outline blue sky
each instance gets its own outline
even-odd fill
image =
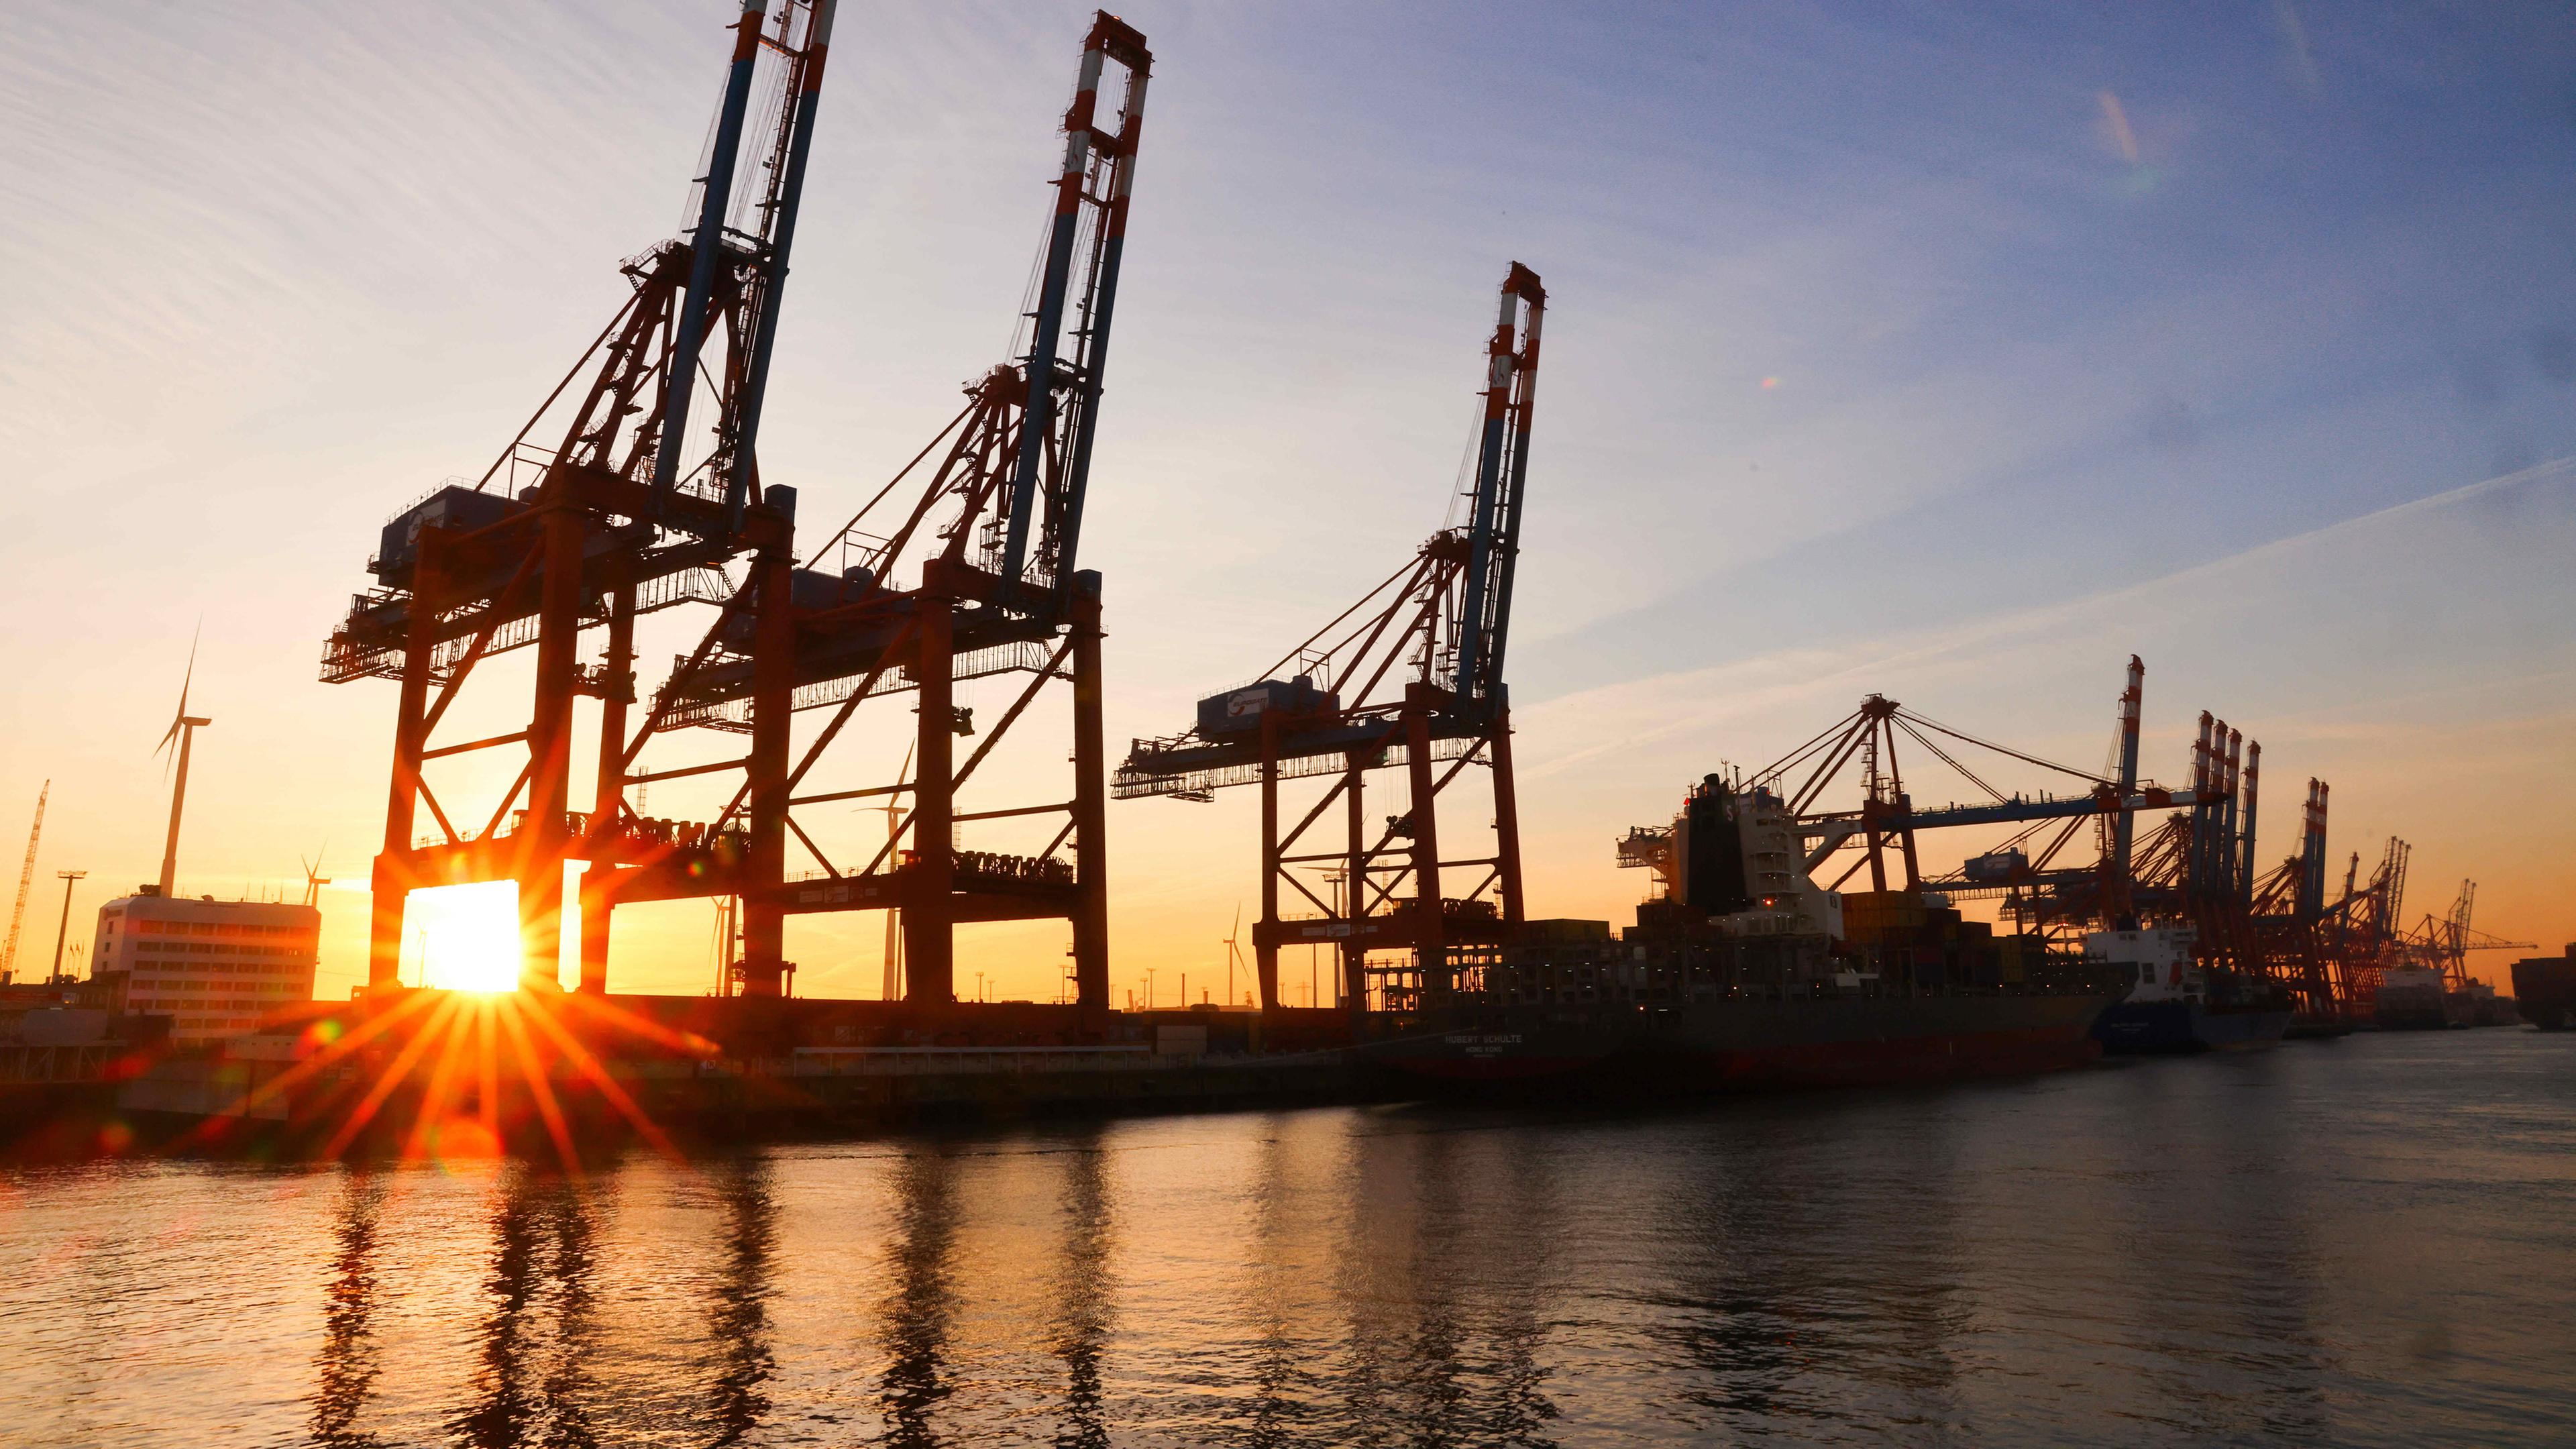
[[[1086,551],[1109,578],[1113,736],[1163,733],[1380,578],[1441,519],[1466,437],[1493,285],[1517,258],[1552,291],[1513,656],[1540,911],[1616,916],[1636,894],[1606,844],[1718,759],[1765,761],[1880,688],[1948,721],[2085,763],[2099,755],[2125,655],[2149,658],[2150,766],[2173,775],[2191,712],[2214,707],[2265,738],[2274,780],[2333,779],[2339,851],[2408,834],[2422,882],[2478,875],[2488,925],[2552,943],[2576,933],[2576,653],[2568,637],[2576,402],[2576,30],[2548,8],[2248,3],[2189,6],[1130,6],[1158,57]],[[48,862],[145,879],[159,847],[157,739],[196,618],[209,627],[199,700],[209,711],[188,860],[210,890],[281,880],[321,841],[353,881],[379,829],[390,688],[316,685],[312,665],[383,518],[446,475],[477,473],[618,300],[614,263],[673,231],[720,76],[727,4],[65,7],[0,2],[0,430],[15,484],[0,495],[0,670],[0,803],[58,780]],[[763,443],[764,471],[834,518],[947,420],[960,383],[1000,358],[1041,220],[1082,7],[850,4],[839,31]],[[1122,805],[1112,819],[1122,977],[1195,959],[1254,883],[1246,803]],[[873,982],[872,926],[813,927],[809,987]],[[1002,932],[968,956],[1043,994],[1050,945]],[[636,986],[694,987],[689,946],[638,944]]]

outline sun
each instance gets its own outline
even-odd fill
[[[417,953],[423,986],[477,992],[508,992],[519,987],[522,958],[516,883],[500,881],[427,888],[410,893],[405,944]]]

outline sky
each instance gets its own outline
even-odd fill
[[[2414,844],[2410,918],[2479,881],[2477,925],[2556,950],[2576,926],[2576,174],[2576,33],[2548,8],[2249,1],[2162,6],[1134,5],[1157,58],[1084,542],[1106,580],[1108,731],[1114,742],[1181,729],[1197,696],[1244,679],[1392,570],[1450,510],[1497,282],[1519,259],[1550,289],[1511,656],[1532,913],[1624,920],[1642,891],[1609,847],[1720,762],[1763,765],[1880,691],[1941,722],[2079,766],[2102,760],[2128,654],[2146,659],[2146,769],[2180,780],[2197,711],[2210,708],[2265,744],[2265,863],[2286,855],[2305,778],[2330,781],[2334,854]],[[617,262],[674,233],[721,79],[729,3],[63,6],[0,0],[0,610],[0,849],[53,782],[23,954],[50,953],[57,870],[82,869],[72,919],[156,873],[169,787],[155,752],[200,626],[191,708],[202,715],[179,882],[189,894],[300,893],[303,858],[322,856],[325,997],[363,978],[367,862],[381,837],[394,686],[317,683],[316,664],[385,519],[449,476],[478,474],[623,297]],[[763,477],[799,488],[807,520],[840,518],[947,422],[962,384],[1003,358],[1045,210],[1083,7],[850,2],[837,31],[761,443]],[[1212,803],[1116,802],[1109,814],[1114,991],[1212,987],[1235,909],[1258,898],[1254,800],[1235,791]],[[699,992],[713,977],[709,908],[688,903],[619,913],[616,988]],[[963,989],[1051,999],[1065,939],[1060,925],[974,928],[959,943]],[[881,917],[800,919],[788,942],[805,994],[874,995]],[[1062,788],[1050,734],[978,776],[996,797]],[[854,727],[842,783],[890,777],[909,715]],[[524,724],[523,652],[452,728]],[[881,816],[811,822],[835,856],[874,848]],[[649,767],[722,757],[728,739],[657,739]],[[646,631],[646,658],[686,651],[695,630],[668,614]],[[674,781],[648,813],[714,812]],[[998,713],[1012,685],[986,680],[960,700]]]

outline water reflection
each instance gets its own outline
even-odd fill
[[[1254,1253],[1241,1310],[1251,1337],[1249,1375],[1250,1402],[1239,1415],[1242,1441],[1258,1449],[1272,1449],[1302,1439],[1309,1415],[1306,1400],[1316,1381],[1311,1357],[1319,1346],[1313,1324],[1311,1252],[1319,1243],[1327,1248],[1339,1237],[1337,1220],[1314,1221],[1299,1194],[1304,1182],[1279,1119],[1271,1119],[1257,1159],[1258,1168],[1248,1186],[1253,1211],[1252,1242]]]
[[[1681,1170],[1643,1195],[1647,1210],[1667,1228],[1666,1247],[1630,1253],[1653,1357],[1673,1356],[1693,1370],[1677,1395],[1680,1404],[1739,1431],[1806,1421],[1828,1434],[1954,1423],[1958,1340],[1972,1329],[1960,1307],[1956,1240],[1965,1216],[1951,1143],[1932,1118],[1868,1144],[1866,1161],[1852,1161],[1853,1143],[1820,1150],[1818,1131],[1834,1129],[1830,1108],[1777,1107],[1748,1113],[1741,1126],[1715,1128],[1716,1142],[1692,1142]]]
[[[387,1191],[382,1173],[353,1167],[345,1177],[334,1227],[337,1252],[333,1261],[333,1276],[325,1295],[323,1341],[315,1360],[316,1384],[309,1427],[313,1441],[327,1449],[370,1449],[381,1441],[356,1427],[379,1372],[377,1340],[371,1326],[377,1290],[375,1263],[380,1217]]]
[[[1065,1163],[1062,1191],[1064,1226],[1060,1265],[1055,1277],[1056,1296],[1052,1350],[1064,1363],[1066,1372],[1063,1422],[1052,1440],[1061,1449],[1102,1449],[1111,1442],[1103,1412],[1103,1350],[1114,1325],[1114,1303],[1111,1264],[1115,1243],[1109,1163],[1101,1132],[1096,1127],[1071,1140],[1061,1159]]]
[[[1502,1254],[1480,1278],[1487,1299],[1496,1405],[1493,1427],[1497,1442],[1539,1445],[1554,1443],[1539,1432],[1560,1413],[1547,1388],[1551,1372],[1543,1360],[1550,1305],[1546,1281],[1553,1255],[1521,1252]],[[1503,1188],[1494,1224],[1471,1232],[1468,1255],[1481,1257],[1480,1242],[1554,1244],[1554,1226],[1563,1222],[1564,1208],[1551,1155],[1496,1147],[1490,1140],[1483,1145],[1490,1171],[1500,1171]]]
[[[509,1449],[513,1446],[587,1446],[597,1442],[584,1405],[588,1378],[585,1361],[591,1319],[594,1230],[591,1207],[577,1182],[515,1163],[505,1170],[493,1218],[494,1256],[483,1294],[490,1304],[482,1325],[480,1362],[473,1378],[476,1400],[448,1423],[450,1433],[479,1449]]]
[[[2158,1110],[2133,1148],[2132,1166],[2161,1171],[2128,1176],[2122,1220],[2160,1224],[2160,1229],[2134,1246],[2126,1277],[2158,1360],[2140,1375],[2143,1390],[2129,1410],[2140,1419],[2179,1433],[2319,1438],[2328,1423],[2323,1375],[2331,1368],[2319,1348],[2313,1301],[2316,1254],[2307,1223],[2312,1213],[2305,1176],[2280,1170],[2303,1152],[2302,1125],[2288,1113],[2244,1114],[2235,1088],[2279,1070],[2277,1057],[2267,1054],[2207,1064],[2191,1079],[2160,1063],[2141,1069],[2142,1086]],[[2173,1289],[2183,1279],[2217,1279],[2240,1285],[2217,1302]]]
[[[886,1442],[899,1446],[930,1446],[940,1442],[931,1417],[953,1390],[945,1355],[958,1303],[953,1264],[957,1233],[957,1162],[946,1152],[927,1151],[907,1156],[895,1173],[898,1239],[892,1254],[893,1272],[881,1313],[889,1361],[880,1381],[880,1397],[887,1424]]]
[[[725,1235],[709,1324],[717,1370],[710,1393],[709,1418],[714,1429],[713,1446],[739,1444],[772,1407],[766,1389],[775,1369],[768,1312],[777,1239],[778,1208],[773,1195],[773,1170],[766,1158],[748,1157],[720,1162],[708,1170],[725,1212]]]
[[[1337,1246],[1345,1353],[1324,1387],[1333,1437],[1427,1445],[1474,1444],[1549,1445],[1545,1427],[1558,1416],[1540,1355],[1545,1327],[1543,1276],[1569,1226],[1554,1208],[1549,1165],[1498,1142],[1496,1133],[1410,1130],[1368,1133],[1353,1145],[1351,1236]]]
[[[2227,1135],[2237,1159],[2218,1183],[2231,1261],[2231,1275],[2248,1285],[2238,1302],[2240,1334],[2246,1343],[2259,1346],[2263,1385],[2257,1425],[2267,1435],[2313,1441],[2327,1438],[2330,1423],[2324,1376],[2332,1366],[2322,1347],[2315,1303],[2319,1270],[2310,1179],[2306,1174],[2280,1170],[2310,1148],[2305,1125],[2286,1112],[2247,1115],[2230,1109]],[[2267,1054],[2242,1061],[2235,1069],[2270,1077],[2282,1070],[2279,1059]],[[2277,1081],[2264,1084],[2276,1093],[2289,1090]]]

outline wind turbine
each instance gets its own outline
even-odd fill
[[[321,850],[313,859],[303,861],[306,887],[303,902],[305,906],[318,908],[318,894],[321,886],[331,883],[332,878],[317,876],[318,867],[327,852],[327,839]]]
[[[172,724],[154,753],[159,754],[177,741],[176,774],[164,857],[157,888],[158,895],[166,899],[173,894],[176,859],[194,728],[212,724],[211,718],[192,716],[188,713],[188,692],[193,679],[193,663],[198,641],[192,636],[191,651],[177,710]]]
[[[889,908],[886,913],[881,999],[891,1001],[899,999],[903,993],[903,959],[899,908]],[[901,827],[901,818],[897,802],[902,786],[908,782],[913,760],[913,747],[908,745],[904,762],[898,773],[897,792],[888,794],[884,807],[888,838],[886,855],[889,862],[894,861],[896,841]]]
[[[1235,971],[1241,958],[1238,942],[1242,906],[1239,901],[1234,923],[1223,943],[1227,950],[1228,990],[1228,1006],[1234,1005]]]

